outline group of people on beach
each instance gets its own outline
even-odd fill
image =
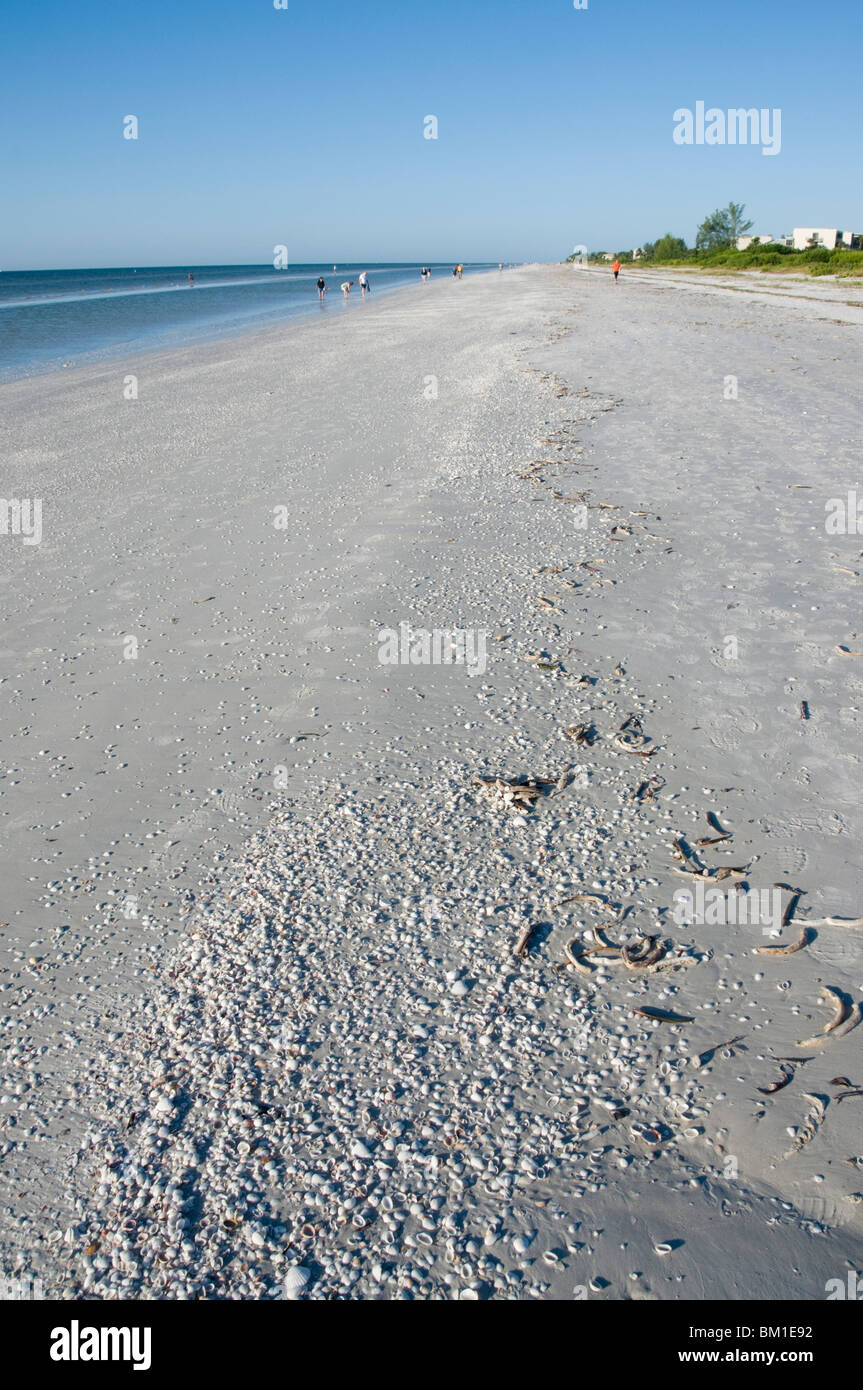
[[[364,299],[370,291],[367,271],[362,271],[359,276],[358,283]],[[327,290],[326,280],[319,275],[316,284],[320,302],[323,303]],[[349,296],[355,282],[351,280],[346,280],[341,283],[340,288],[345,298]],[[421,270],[421,277],[424,283],[429,283],[431,278],[431,269],[425,265]],[[461,279],[463,271],[463,265],[459,265],[453,268],[453,276]]]
[[[367,271],[362,271],[358,278],[358,282],[364,299],[370,291]],[[323,276],[319,276],[316,283],[320,302],[323,303],[327,290],[326,282]],[[355,282],[351,280],[345,280],[340,285],[344,298],[348,297]],[[421,270],[421,276],[423,283],[429,283],[431,278],[431,267],[423,266]],[[459,264],[453,267],[452,276],[461,280],[463,274],[464,264]],[[503,269],[502,262],[498,268]]]
[[[358,283],[361,289],[363,298],[370,292],[370,288],[367,271],[362,271],[358,278]],[[323,303],[327,290],[327,286],[323,277],[319,275],[316,285],[321,303]],[[340,288],[345,298],[349,296],[351,290],[355,283],[352,279],[341,282]]]

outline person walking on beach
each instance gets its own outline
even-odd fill
[[[345,298],[347,298],[354,283],[353,281],[346,281],[341,283],[340,287],[342,291]]]
[[[359,277],[359,284],[361,288],[363,298],[365,298],[369,288],[367,273],[368,272],[362,271]]]
[[[320,276],[317,281],[317,287],[319,295],[319,299],[323,304],[324,297],[327,291],[325,280]]]
[[[614,281],[617,282],[619,273],[621,268],[621,263],[616,258],[612,266]]]
[[[463,265],[460,263],[457,269],[458,278],[461,279],[463,271]]]

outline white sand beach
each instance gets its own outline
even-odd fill
[[[854,528],[828,533],[824,509],[859,483],[862,291],[851,282],[636,271],[531,266],[372,297],[340,318],[45,376],[0,388],[6,496],[43,501],[42,543],[0,535],[4,579],[2,799],[0,1270],[39,1279],[48,1298],[823,1300],[826,1281],[863,1267],[862,1027],[863,893],[859,863],[863,541]],[[487,667],[379,663],[379,633],[400,625],[485,633]],[[787,925],[677,920],[675,892],[702,887],[716,895],[774,891]],[[476,777],[539,782],[522,793],[478,786]]]

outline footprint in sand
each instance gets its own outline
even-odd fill
[[[776,860],[784,874],[790,879],[802,873],[808,862],[809,857],[807,851],[798,845],[780,844],[775,847]]]
[[[809,949],[812,956],[825,966],[840,973],[851,974],[859,970],[861,941],[859,933],[834,928],[824,927],[818,929],[818,936],[811,944]]]

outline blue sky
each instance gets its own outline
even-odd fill
[[[568,0],[382,0],[293,0],[281,11],[268,0],[44,0],[7,0],[0,28],[4,67],[2,94],[0,268],[271,262],[275,244],[287,244],[291,260],[557,260],[582,243],[594,249],[623,249],[670,231],[691,241],[703,215],[732,199],[745,202],[758,230],[776,235],[813,224],[863,231],[863,187],[858,112],[863,6],[844,2],[822,9],[806,1],[724,0],[717,4],[592,0],[580,11]],[[707,106],[782,108],[782,151],[769,158],[756,146],[677,146],[672,139],[674,110]],[[139,117],[139,140],[123,140],[123,117]],[[425,116],[438,117],[439,139],[423,139]]]

